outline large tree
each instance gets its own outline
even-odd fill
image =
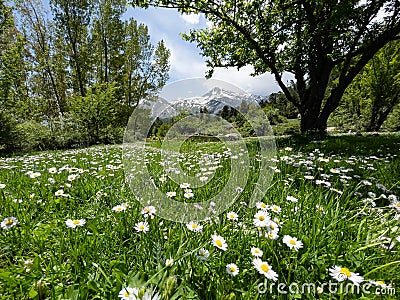
[[[163,41],[158,42],[157,46],[151,45],[147,26],[141,24],[137,24],[137,20],[131,19],[126,21],[124,25],[125,35],[124,48],[123,79],[124,103],[130,107],[135,107],[140,99],[158,91],[165,85],[168,79],[170,51],[166,47]]]
[[[393,41],[388,44],[378,52],[355,78],[351,85],[347,88],[342,101],[338,108],[332,116],[335,121],[341,126],[354,129],[360,129],[368,131],[379,131],[381,127],[389,115],[400,102],[400,41]]]
[[[319,0],[226,0],[222,1],[216,0],[155,0],[151,1],[139,0],[132,0],[134,5],[151,5],[176,8],[185,13],[204,13],[206,17],[213,25],[206,29],[194,30],[185,36],[187,40],[196,42],[202,51],[203,55],[208,58],[207,64],[210,68],[209,77],[216,67],[243,67],[251,64],[254,68],[254,75],[271,72],[288,100],[298,108],[301,116],[301,132],[316,131],[325,131],[328,117],[336,108],[346,88],[378,50],[390,41],[399,38],[400,28],[400,1],[366,0],[362,1],[348,0],[341,1]],[[296,82],[295,94],[288,88],[288,84],[284,82],[283,75],[287,72],[293,74]],[[338,77],[334,82],[331,77],[334,69]]]
[[[60,48],[55,45],[56,36],[54,23],[46,17],[48,13],[44,9],[40,0],[15,0],[16,6],[19,16],[19,23],[26,41],[29,54],[27,58],[31,66],[29,82],[30,97],[36,99],[37,105],[40,106],[41,116],[47,118],[56,117],[61,118],[66,108],[66,89],[64,81],[64,76],[60,76],[59,69],[66,70],[66,60],[62,53],[60,54]]]
[[[50,0],[50,5],[54,16],[54,20],[57,26],[58,32],[64,39],[65,46],[68,57],[71,63],[70,67],[72,68],[73,72],[73,77],[72,75],[74,92],[82,96],[85,96],[87,87],[89,82],[88,77],[90,65],[89,34],[89,28],[92,5],[92,1],[86,0]]]
[[[28,75],[28,67],[24,58],[26,57],[25,41],[22,34],[17,28],[15,22],[15,17],[11,7],[4,1],[0,1],[0,111],[9,110],[14,114],[28,99],[26,84],[26,79]]]
[[[96,81],[100,83],[106,83],[114,81],[121,81],[124,56],[123,50],[124,38],[124,24],[122,17],[126,10],[126,4],[124,1],[116,0],[95,0],[94,5],[96,14],[94,15],[91,32],[92,38],[93,56],[95,75]]]
[[[400,101],[400,43],[397,41],[390,43],[380,50],[366,66],[361,74],[360,79],[362,81],[362,85],[368,93],[369,98],[371,102],[371,114],[366,131],[378,131],[382,125],[394,108]]]

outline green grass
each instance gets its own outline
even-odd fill
[[[400,234],[398,215],[400,211],[392,207],[394,196],[400,197],[400,137],[396,134],[374,137],[330,137],[322,141],[300,137],[277,139],[277,157],[273,159],[274,179],[260,202],[281,207],[281,213],[269,212],[270,217],[281,224],[276,240],[265,237],[268,228],[254,226],[253,220],[258,208],[248,205],[258,177],[258,145],[250,138],[246,143],[249,150],[249,179],[241,195],[227,211],[200,223],[203,227],[202,232],[191,232],[186,225],[155,217],[143,218],[141,205],[125,180],[121,146],[107,146],[78,150],[45,152],[0,159],[0,184],[6,184],[0,191],[0,222],[7,217],[17,217],[18,224],[8,229],[0,229],[0,299],[117,299],[120,291],[127,286],[159,292],[161,299],[314,299],[397,299],[400,292],[400,241],[395,240]],[[178,161],[180,168],[193,176],[206,175],[210,180],[206,185],[193,189],[194,198],[186,199],[183,190],[169,178],[164,184],[158,179],[164,174],[169,174],[160,163],[160,150],[155,143],[147,155],[149,162],[146,169],[161,192],[176,191],[176,200],[191,203],[205,200],[220,194],[229,179],[232,166],[231,155],[219,142],[199,142],[192,140],[180,146],[180,153],[164,158],[170,163]],[[314,283],[319,286],[326,282],[338,282],[330,276],[328,269],[336,265],[344,267],[364,277],[364,282],[382,280],[396,289],[397,295],[376,295],[374,285],[368,290],[372,293],[329,293],[327,284],[323,293],[279,293],[277,284]],[[267,262],[278,275],[278,280],[270,290],[269,284],[274,283],[254,269],[251,247],[257,247],[263,251],[262,260]],[[304,244],[298,251],[289,248],[281,239],[286,235],[294,236]],[[226,251],[220,250],[211,243],[213,233],[224,237],[228,246]],[[84,219],[86,223],[75,228],[67,228],[66,219]],[[225,267],[233,262],[240,268],[236,277],[228,274]],[[136,232],[135,224],[147,220],[149,232]],[[202,247],[211,253],[207,260],[200,260],[196,255]],[[127,210],[115,213],[112,208],[127,202]],[[266,294],[259,293],[257,286],[266,282],[268,289]],[[231,211],[238,214],[238,221],[228,220],[226,214]],[[385,249],[390,244],[379,238],[390,237],[394,243],[393,248]],[[39,172],[40,176],[32,178],[26,172]],[[294,196],[299,202],[287,201],[286,196]],[[55,195],[60,189],[70,197]],[[78,175],[72,181],[67,180],[70,174]],[[166,260],[172,258],[172,266],[166,266]],[[50,168],[57,168],[55,173],[48,172]],[[28,260],[33,261],[28,266],[23,262]],[[210,171],[208,166],[219,166]],[[303,176],[314,176],[310,180]]]

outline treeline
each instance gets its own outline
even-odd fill
[[[256,105],[243,100],[237,107],[224,105],[222,109],[216,113],[217,116],[229,122],[237,131],[243,137],[248,137],[257,136],[256,133],[257,128],[253,128],[248,119],[251,115],[251,120],[263,127],[270,125],[274,125],[286,123],[290,119],[294,119],[298,120],[298,112],[294,106],[286,100],[284,93],[273,93],[269,96],[263,99]],[[204,115],[200,115],[197,123],[193,118],[184,119],[192,114],[183,110],[178,115],[167,118],[156,118],[148,134],[147,138],[164,138],[173,125],[179,122],[179,128],[182,132],[182,134],[187,135],[191,134],[195,135],[206,129],[208,135],[217,136],[224,132],[223,128],[227,124],[216,119],[211,118],[212,122],[207,124],[207,128],[201,125],[201,121],[206,119],[209,112],[206,106],[200,108],[199,113]],[[299,132],[299,125],[296,129],[288,128],[286,132],[278,133],[279,134],[291,134]],[[261,132],[267,132],[267,129],[262,129]],[[262,112],[258,111],[261,106]],[[268,120],[267,124],[265,116]],[[247,115],[250,111],[249,117]]]
[[[130,115],[140,99],[158,91],[164,86],[168,78],[170,52],[161,40],[157,45],[151,45],[148,28],[132,19],[122,20],[127,7],[125,1],[109,0],[50,0],[49,12],[45,9],[41,1],[33,0],[16,0],[12,3],[0,0],[0,150],[4,152],[65,148],[91,145],[98,143],[109,143],[121,141],[124,129]]]

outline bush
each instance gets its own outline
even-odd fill
[[[398,131],[396,132],[400,131],[400,105],[397,105],[397,108],[396,106],[391,114],[390,113],[386,121],[384,122],[383,127],[385,130],[393,132]]]
[[[1,123],[0,130],[0,152],[9,152],[14,151],[15,147],[16,149],[15,138],[14,138],[17,134],[17,123],[10,114],[5,111],[0,111],[0,125]]]
[[[47,148],[52,149],[58,149],[75,148],[88,146],[90,141],[89,135],[87,132],[86,128],[81,125],[80,122],[75,119],[73,115],[69,114],[65,114],[61,119],[56,118],[54,119],[50,119],[48,123],[51,134],[52,144]]]
[[[115,83],[109,84],[97,84],[89,88],[85,97],[79,97],[71,99],[71,111],[73,118],[84,131],[88,138],[90,144],[106,143],[111,140],[116,140],[119,130],[114,130],[113,128],[118,126],[118,118],[117,113],[119,104],[116,100],[116,92]]]
[[[48,145],[52,144],[52,140],[50,131],[48,126],[39,123],[35,121],[27,121],[17,125],[17,134],[12,138],[16,141],[16,146],[15,150],[25,152],[31,151],[48,149]]]

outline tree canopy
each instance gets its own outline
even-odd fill
[[[254,75],[271,72],[288,100],[297,107],[301,116],[301,131],[324,131],[330,114],[336,109],[346,88],[374,55],[387,43],[399,38],[400,28],[400,1],[396,0],[387,1],[377,0],[354,1],[298,0],[299,1],[277,0],[252,1],[248,0],[157,0],[151,1],[139,0],[131,1],[133,5],[170,7],[179,9],[183,13],[203,13],[212,24],[209,28],[192,31],[184,36],[189,41],[196,42],[206,58],[209,69],[208,76],[211,76],[214,69],[220,67],[235,67],[240,68],[251,64],[254,68]],[[294,75],[296,89],[292,91],[284,81],[283,74],[288,72]]]
[[[337,110],[334,112],[333,117],[337,124],[345,129],[372,131],[379,131],[382,125],[400,102],[400,41],[392,41],[380,50],[354,79],[351,85],[347,88],[342,101]]]
[[[49,0],[49,9],[45,8],[42,0],[16,0],[12,1],[0,1],[0,118],[2,129],[0,133],[0,150],[11,151],[66,147],[120,141],[128,119],[140,99],[149,95],[157,93],[165,84],[168,79],[170,53],[162,40],[153,46],[146,26],[131,18],[122,18],[127,9],[125,1],[113,0]]]

